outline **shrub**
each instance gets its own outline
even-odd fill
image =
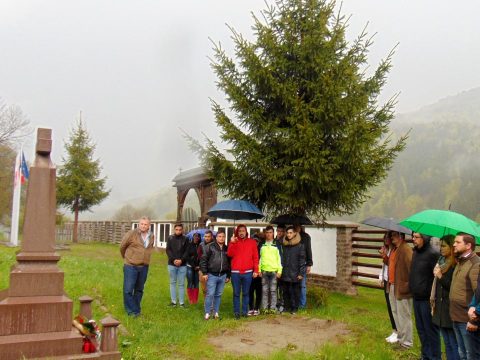
[[[317,308],[325,306],[328,304],[329,292],[327,289],[317,286],[309,286],[307,289],[307,303],[309,308]]]

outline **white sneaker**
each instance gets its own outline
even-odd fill
[[[393,332],[390,336],[386,338],[386,341],[389,343],[394,343],[398,342],[398,336],[396,332]]]
[[[210,314],[208,313],[206,313],[204,317],[205,320],[209,320],[210,318]]]

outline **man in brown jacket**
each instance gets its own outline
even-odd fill
[[[392,243],[395,247],[392,252],[389,259],[389,298],[398,334],[398,349],[410,349],[413,345],[413,333],[412,318],[411,314],[412,310],[412,296],[409,287],[409,278],[412,259],[412,249],[405,241],[405,235],[398,232],[391,232]]]
[[[461,359],[477,359],[474,354],[475,339],[471,339],[472,336],[477,336],[469,321],[468,312],[468,306],[476,289],[479,272],[480,259],[475,253],[475,238],[469,234],[459,233],[455,238],[453,246],[455,255],[458,261],[458,263],[454,271],[451,284],[449,297],[450,301],[450,316],[453,322],[453,327],[458,345],[458,351]]]
[[[127,314],[135,317],[140,315],[141,309],[140,304],[142,299],[144,286],[147,278],[149,264],[154,242],[154,236],[150,231],[150,221],[148,217],[142,217],[137,228],[128,232],[122,240],[120,247],[120,252],[124,260],[124,281],[123,285],[124,305]]]

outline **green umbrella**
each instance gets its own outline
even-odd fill
[[[416,232],[440,238],[445,235],[455,235],[460,232],[468,233],[476,237],[476,243],[480,245],[480,225],[461,214],[448,210],[437,210],[431,209],[419,212],[401,221],[399,224],[411,229]]]

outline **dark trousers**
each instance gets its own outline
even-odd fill
[[[242,295],[242,315],[247,315],[249,299],[249,291],[252,279],[252,274],[251,272],[243,274],[237,273],[232,272],[231,277],[231,281],[233,289],[233,296],[234,314],[240,314],[240,295]]]
[[[301,289],[301,282],[293,282],[283,281],[284,299],[284,307],[286,311],[296,312],[299,306]]]
[[[142,266],[135,266],[124,264],[124,281],[123,286],[124,304],[125,310],[129,316],[130,315],[138,316],[141,311],[141,306],[140,306],[143,295],[144,285],[146,281],[148,273],[148,265]]]
[[[187,288],[191,289],[192,288],[198,288],[199,286],[199,275],[198,271],[193,268],[189,266],[187,266]]]
[[[283,282],[281,279],[277,279],[277,304],[276,304],[278,311],[279,309],[284,307],[283,292]]]
[[[249,295],[249,310],[259,310],[261,305],[262,299],[262,281],[261,277],[255,277],[257,278],[253,278],[250,286]]]
[[[429,300],[417,300],[413,299],[413,306],[417,331],[421,344],[421,351],[422,359],[429,360],[441,360],[441,351],[439,331],[437,327],[432,323],[432,318]]]
[[[387,292],[388,286],[388,281],[383,280],[384,289],[384,293],[386,301],[387,307],[388,312],[391,325],[392,329],[396,331],[397,330],[391,307],[389,296],[389,293]]]
[[[445,351],[447,359],[448,360],[460,360],[460,357],[458,351],[458,345],[456,339],[454,330],[451,328],[439,328],[445,344]]]

